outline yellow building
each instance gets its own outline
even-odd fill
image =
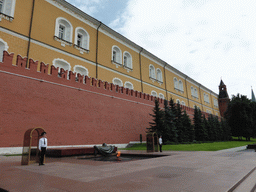
[[[173,98],[175,102],[193,108],[195,106],[199,107],[202,111],[219,116],[218,95],[194,80],[187,76],[159,58],[100,22],[63,0],[0,0],[0,60],[2,60],[3,50],[32,59],[57,67],[99,79],[155,96],[169,100]],[[14,56],[13,64],[15,65],[16,61]]]

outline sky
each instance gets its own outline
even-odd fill
[[[256,92],[256,4],[256,0],[250,0],[243,1],[239,0],[140,0],[67,0],[67,1],[91,16],[95,18],[153,54],[196,81],[218,94],[219,90],[218,88],[221,78],[226,85],[230,99],[233,95],[241,94],[246,96],[251,100],[251,86]]]

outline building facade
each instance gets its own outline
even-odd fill
[[[171,66],[171,63],[167,63],[128,39],[113,30],[99,21],[95,19],[63,0],[0,0],[0,10],[1,14],[0,23],[0,62],[3,58],[3,50],[14,53],[13,62],[14,66],[18,55],[24,58],[31,58],[40,62],[64,69],[70,71],[111,83],[161,98],[169,100],[173,98],[175,102],[191,108],[198,107],[204,112],[219,116],[218,95],[207,88]]]

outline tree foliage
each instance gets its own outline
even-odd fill
[[[175,102],[171,98],[169,102],[165,100],[163,109],[160,108],[158,100],[155,100],[155,106],[151,115],[152,117],[152,121],[149,128],[147,128],[147,132],[155,132],[159,135],[163,136],[163,142],[179,143],[194,142],[194,140],[201,141],[208,141],[227,140],[231,140],[231,132],[230,128],[223,118],[220,123],[218,116],[209,115],[207,119],[203,116],[199,108],[196,107],[194,110],[193,125],[191,120],[185,110],[182,111],[181,105],[173,103]],[[245,135],[248,133],[244,130],[243,135]],[[256,115],[256,104],[254,110]],[[256,126],[256,120],[254,123]],[[256,136],[256,131],[254,133]]]
[[[164,132],[163,119],[163,112],[160,108],[159,106],[159,102],[156,98],[155,102],[155,106],[153,110],[153,114],[149,114],[154,118],[152,118],[153,122],[150,122],[150,128],[146,128],[148,129],[148,132],[158,132],[156,133],[160,135]]]
[[[178,137],[176,128],[175,123],[175,116],[168,104],[168,102],[166,99],[164,102],[164,122],[165,130],[166,132],[162,134],[163,136],[163,140],[177,143],[177,137]]]
[[[194,110],[194,117],[193,117],[195,133],[195,139],[198,141],[207,141],[207,136],[208,138],[207,133],[205,127],[203,123],[203,119],[201,111],[198,107],[195,107]]]
[[[252,103],[246,96],[237,94],[237,96],[233,96],[231,100],[228,105],[228,108],[225,114],[228,124],[231,128],[231,132],[233,136],[238,137],[246,137],[246,140],[250,140],[250,136],[251,138],[255,132],[255,115],[254,109],[255,104]]]

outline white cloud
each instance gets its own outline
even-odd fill
[[[242,1],[238,0],[218,0],[214,1],[206,0],[185,0],[181,1],[173,0],[139,0],[129,0],[127,8],[111,26],[116,30],[128,38],[184,73],[215,92],[218,93],[218,87],[221,76],[228,89],[229,95],[240,93],[251,97],[250,89],[251,85],[256,88],[256,80],[255,76],[256,72],[256,2],[253,0]]]
[[[100,0],[91,0],[87,1],[83,0],[65,0],[68,2],[82,10],[84,12],[92,16],[98,12],[98,7],[102,5],[100,2]]]

